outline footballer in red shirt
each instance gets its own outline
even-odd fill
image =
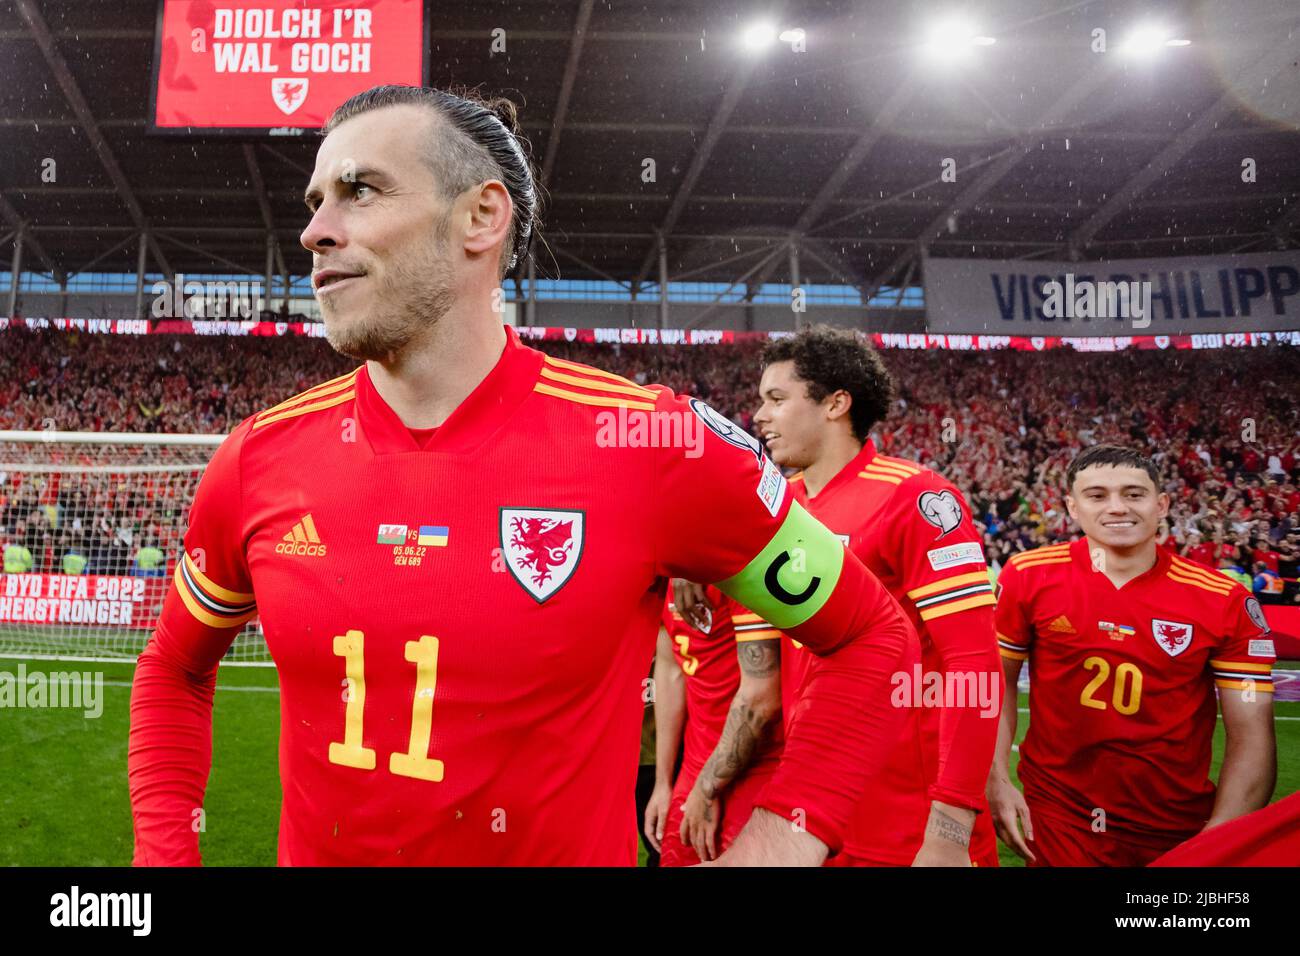
[[[888,412],[893,385],[877,354],[850,332],[816,326],[767,346],[755,423],[776,463],[805,469],[791,481],[792,493],[868,566],[905,608],[916,633],[902,667],[892,680],[897,717],[892,754],[882,772],[870,780],[834,865],[997,865],[996,839],[986,809],[984,790],[998,730],[1002,681],[993,624],[993,596],[980,538],[960,491],[936,473],[915,463],[878,454],[868,433]],[[787,635],[782,647],[780,680],[787,732],[802,719],[804,681],[818,668],[797,639]],[[726,732],[720,749],[731,746]]]
[[[196,864],[200,859],[196,820],[211,765],[213,694],[218,663],[245,621],[258,614],[281,687],[279,862],[308,865],[632,865],[636,858],[635,788],[644,676],[670,575],[707,580],[826,655],[801,732],[791,737],[748,825],[719,863],[819,863],[839,846],[857,797],[883,755],[875,728],[907,638],[907,622],[887,590],[790,496],[786,482],[758,445],[706,405],[527,348],[492,307],[503,274],[532,233],[536,201],[530,166],[512,130],[513,108],[416,87],[377,87],[350,99],[331,117],[305,197],[312,218],[303,235],[330,345],[365,364],[241,422],[215,453],[192,502],[182,561],[133,681],[128,767],[137,864]],[[609,415],[642,415],[668,442],[610,441]]]
[[[1099,444],[1081,452],[1067,469],[1068,507],[1084,538],[1015,555],[998,578],[997,630],[1009,688],[1015,685],[1022,661],[1028,660],[1031,684],[1029,728],[1020,749],[1018,772],[1024,796],[1009,782],[1009,756],[1016,725],[1016,695],[1008,692],[988,793],[1000,837],[1034,866],[1141,866],[1203,830],[1266,806],[1274,786],[1276,769],[1271,684],[1274,647],[1258,601],[1238,584],[1155,545],[1156,530],[1168,511],[1168,496],[1158,491],[1158,473],[1150,460],[1132,449]],[[1221,708],[1227,744],[1217,789],[1209,777],[1216,714]]]
[[[661,866],[690,865],[715,858],[731,844],[752,813],[755,799],[777,767],[782,744],[779,674],[779,633],[714,587],[709,585],[697,613],[704,614],[697,627],[686,621],[669,600],[666,607],[655,681],[656,728],[664,733],[656,755],[656,791],[647,812],[646,835],[661,853]],[[737,744],[741,751],[725,759],[714,750],[729,720],[744,721],[749,730]],[[678,736],[682,737],[682,761],[675,782],[671,780]],[[681,674],[684,694],[673,694],[671,681]],[[674,734],[674,725],[680,730],[683,715],[671,713],[676,708],[684,709],[685,734]]]

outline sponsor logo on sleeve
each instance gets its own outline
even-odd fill
[[[933,570],[938,571],[951,567],[966,564],[976,564],[985,565],[985,560],[981,545],[977,542],[966,542],[959,544],[951,545],[934,549],[927,552],[927,557]]]
[[[956,496],[949,489],[938,493],[929,491],[922,493],[917,500],[918,509],[925,521],[940,529],[939,538],[957,529],[961,523],[963,516],[961,505]]]
[[[1271,657],[1276,657],[1274,641],[1270,639],[1257,639],[1249,641],[1248,648],[1248,653],[1250,656]]]

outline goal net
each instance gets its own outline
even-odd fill
[[[0,657],[111,662],[136,658],[153,632],[182,550],[188,512],[202,472],[224,436],[34,431],[0,431],[0,552],[5,560],[0,578]],[[222,663],[270,666],[271,661],[257,618],[240,632]]]

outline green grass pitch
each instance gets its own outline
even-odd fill
[[[131,861],[132,833],[126,774],[129,694],[133,665],[27,661],[27,673],[77,670],[103,673],[103,715],[87,720],[80,711],[61,709],[0,709],[0,865],[46,866],[125,865]],[[271,668],[222,667],[216,696],[213,770],[206,796],[206,831],[201,841],[206,865],[275,865],[280,794],[277,763],[279,704],[276,676]],[[1279,768],[1276,798],[1300,790],[1300,703],[1277,704],[1277,729]],[[1216,732],[1214,770],[1217,775],[1222,749],[1222,727]],[[1021,865],[1018,857],[1001,846],[1002,865]],[[18,660],[0,660],[0,671],[16,672]],[[1027,707],[1027,695],[1020,695],[1020,707]],[[1021,713],[1021,733],[1028,717]]]

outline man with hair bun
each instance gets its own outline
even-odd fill
[[[311,218],[302,235],[330,346],[364,364],[242,421],[214,454],[196,493],[175,581],[134,676],[128,765],[138,864],[197,864],[201,807],[211,760],[212,703],[217,664],[244,623],[257,614],[280,677],[282,806],[278,858],[285,865],[634,865],[636,858],[635,786],[645,677],[669,576],[706,581],[778,624],[824,658],[801,724],[747,826],[718,864],[819,865],[841,842],[857,795],[880,762],[890,683],[907,638],[907,621],[881,584],[795,501],[778,469],[704,403],[527,348],[495,309],[504,272],[527,252],[537,229],[537,189],[508,104],[419,87],[377,87],[346,101],[330,118],[304,198]],[[598,441],[600,412],[696,418],[704,440],[687,448],[633,447]]]

